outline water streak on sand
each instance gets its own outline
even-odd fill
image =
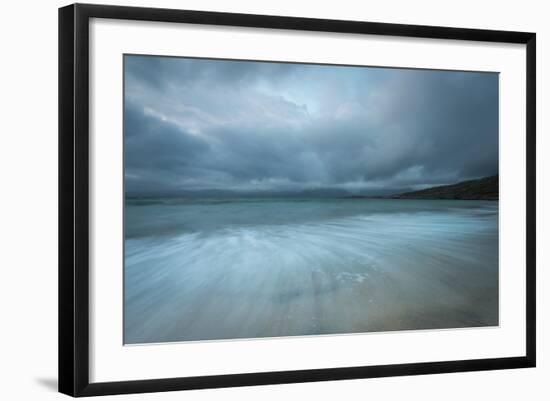
[[[498,202],[378,200],[225,201],[154,200],[147,202],[126,202],[125,276],[125,343],[137,343],[365,332],[393,330],[485,326],[498,324]]]

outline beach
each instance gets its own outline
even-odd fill
[[[220,199],[141,198],[125,200],[124,344],[358,333],[403,330],[439,329],[492,326],[498,325],[498,201],[366,199]]]

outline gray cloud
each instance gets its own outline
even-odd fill
[[[479,73],[229,61],[138,56],[125,56],[125,184],[128,193],[147,193],[209,189],[282,191],[321,188],[341,188],[359,192],[382,188],[417,187],[491,175],[498,173],[498,74]]]

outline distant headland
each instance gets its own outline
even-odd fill
[[[462,181],[455,184],[432,187],[423,190],[408,192],[393,196],[393,198],[402,199],[447,199],[470,200],[499,200],[499,176],[496,175],[475,180]]]
[[[420,199],[475,200],[499,200],[499,176],[495,175],[479,179],[463,181],[454,184],[430,187],[422,190],[401,193],[388,196],[377,196],[374,198],[393,199]],[[350,197],[355,199],[368,198],[373,198],[369,196],[360,196],[356,195]]]

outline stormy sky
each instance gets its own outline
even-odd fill
[[[498,174],[498,73],[484,73],[318,65],[138,56],[125,56],[125,140],[125,184],[127,194],[173,193],[213,189],[242,192],[287,192],[324,189],[333,189],[365,194],[402,189],[416,189]]]

